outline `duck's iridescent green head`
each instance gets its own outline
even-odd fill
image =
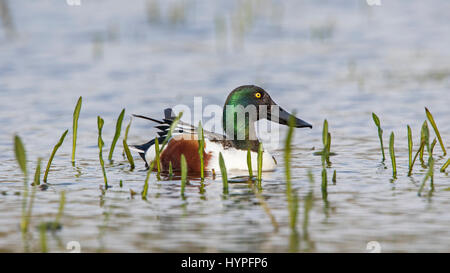
[[[253,122],[265,118],[269,120],[280,124],[287,125],[291,114],[280,107],[275,103],[264,89],[254,85],[245,85],[236,88],[228,96],[223,109],[223,127],[228,137],[233,137],[233,139],[240,139],[236,135],[240,133],[245,135],[244,141],[245,140],[251,139],[251,127]],[[312,125],[300,119],[295,117],[295,127],[302,128],[307,127],[312,128]],[[239,115],[244,118],[239,119]]]

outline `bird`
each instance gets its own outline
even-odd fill
[[[260,141],[257,137],[254,124],[257,120],[266,119],[284,125],[288,125],[289,119],[293,117],[293,127],[300,128],[312,128],[311,124],[292,115],[277,105],[263,88],[253,85],[242,85],[231,91],[224,104],[222,122],[224,134],[215,133],[203,129],[204,141],[203,158],[204,171],[211,171],[220,170],[219,159],[219,153],[222,154],[227,170],[247,170],[247,153],[249,149],[253,169],[257,169],[257,158]],[[148,169],[149,163],[155,160],[155,142],[157,138],[160,146],[169,135],[165,148],[160,152],[160,165],[162,171],[167,171],[171,166],[174,171],[179,171],[181,167],[181,154],[185,156],[188,172],[201,172],[198,135],[199,128],[177,119],[171,107],[164,110],[164,118],[160,120],[140,115],[133,116],[157,123],[158,136],[141,145],[130,145],[130,148],[138,152]],[[262,171],[275,171],[277,164],[276,159],[268,151],[262,150]],[[252,107],[256,110],[254,115],[242,112]],[[260,111],[263,106],[267,111],[264,117]],[[176,122],[171,132],[171,125]],[[237,118],[240,114],[242,118]]]

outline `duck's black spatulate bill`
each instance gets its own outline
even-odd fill
[[[270,120],[278,123],[284,125],[288,125],[289,118],[292,116],[289,112],[278,106],[279,110],[278,114],[274,112],[269,113],[268,118]],[[312,125],[305,121],[296,117],[294,117],[294,127],[299,128],[308,128],[306,127],[312,128]]]

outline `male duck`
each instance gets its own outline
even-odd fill
[[[271,112],[271,107],[278,106],[264,89],[253,85],[246,85],[235,88],[227,97],[223,111],[223,128],[226,133],[223,135],[204,130],[204,149],[203,154],[205,171],[219,170],[219,151],[222,154],[228,170],[247,170],[247,149],[251,149],[252,169],[257,170],[257,154],[259,143],[255,133],[254,121],[264,118],[287,126],[291,114],[279,107],[278,113]],[[162,170],[168,170],[170,161],[174,170],[180,170],[180,158],[183,153],[187,162],[189,172],[200,172],[200,157],[198,152],[199,146],[197,135],[197,128],[180,120],[166,146],[160,155],[161,166]],[[171,109],[165,109],[165,117],[162,121],[139,115],[134,116],[150,120],[159,124],[155,128],[159,129],[158,143],[162,144],[175,117]],[[138,152],[145,162],[148,168],[148,162],[153,161],[155,156],[155,138],[142,145],[129,146]],[[275,169],[277,164],[275,158],[264,150],[262,171],[271,171]],[[236,118],[240,111],[250,105],[255,106],[258,111],[256,115],[244,114],[245,118],[240,120]],[[294,117],[296,128],[313,127],[309,123]],[[267,115],[260,118],[259,110],[263,105],[267,110]],[[235,108],[240,105],[244,108]]]

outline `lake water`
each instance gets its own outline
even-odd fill
[[[422,196],[417,194],[427,169],[416,163],[412,177],[408,177],[407,124],[413,129],[414,153],[418,148],[422,123],[425,119],[425,105],[433,113],[446,147],[450,151],[450,38],[449,1],[381,1],[382,6],[368,6],[365,1],[187,1],[81,1],[81,6],[71,6],[62,1],[1,1],[0,61],[0,251],[25,252],[19,225],[22,211],[23,176],[15,160],[13,142],[14,133],[20,135],[25,144],[31,180],[38,157],[42,157],[44,169],[53,147],[65,129],[72,129],[72,113],[78,97],[83,96],[79,127],[76,165],[71,165],[71,132],[55,156],[49,176],[49,189],[36,192],[32,216],[28,251],[40,251],[38,224],[54,220],[58,210],[60,193],[65,190],[67,201],[61,221],[62,230],[47,234],[49,252],[65,252],[68,241],[78,241],[83,252],[205,252],[268,252],[367,252],[367,242],[378,241],[382,252],[450,252],[450,173],[440,173],[439,169],[446,160],[438,143],[435,148],[434,192],[426,183]],[[118,143],[112,164],[107,163],[106,171],[111,187],[103,195],[99,187],[103,183],[97,144],[97,115],[104,118],[105,157],[114,134],[115,122],[122,108],[126,108],[125,127],[133,113],[159,118],[163,116],[163,109],[178,104],[192,105],[194,96],[202,97],[204,105],[215,104],[222,105],[231,89],[244,84],[257,84],[269,92],[274,100],[288,110],[296,109],[298,116],[314,125],[313,130],[296,128],[293,143],[292,182],[299,199],[298,234],[290,232],[282,145],[273,152],[280,166],[274,173],[264,173],[261,194],[279,226],[276,231],[253,190],[245,183],[230,183],[229,195],[223,195],[221,178],[207,178],[204,194],[199,191],[199,181],[194,179],[187,187],[185,200],[180,197],[180,179],[157,181],[153,174],[150,179],[147,201],[140,198],[146,174],[143,163],[135,153],[136,169],[130,172],[127,160],[122,157],[122,136]],[[312,154],[322,148],[322,122],[328,120],[332,137],[332,165],[328,170],[328,197],[324,198],[321,191],[321,158]],[[387,148],[385,165],[381,164],[381,156],[377,130],[372,120],[371,112],[378,113],[384,132],[384,144],[388,147],[391,130],[395,133],[398,179],[391,182],[392,172]],[[128,144],[143,143],[155,134],[147,121],[134,119],[130,130]],[[308,222],[304,225],[305,201],[312,192],[313,200]],[[310,169],[316,182],[311,185],[307,175]],[[334,169],[337,173],[336,185],[330,181]],[[280,145],[287,129],[282,128]],[[130,189],[138,193],[133,198]]]

